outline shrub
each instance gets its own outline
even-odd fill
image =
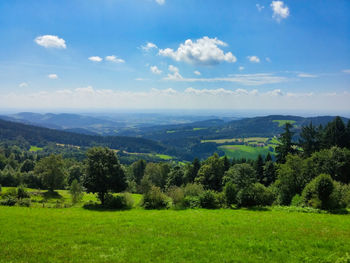
[[[17,197],[18,199],[29,198],[29,195],[27,191],[23,185],[21,185],[17,187]]]
[[[305,187],[302,193],[302,198],[305,205],[313,207],[327,210],[331,209],[340,208],[341,204],[341,193],[336,189],[335,191],[335,186],[333,181],[330,176],[325,174],[321,174],[315,178],[308,184]]]
[[[240,207],[263,206],[267,206],[272,204],[274,200],[274,196],[272,190],[259,183],[255,183],[255,184],[249,186],[237,192],[237,205]]]
[[[199,196],[203,194],[204,190],[203,186],[200,184],[192,183],[188,183],[184,188],[184,195],[187,196]]]
[[[172,200],[173,204],[175,208],[184,208],[184,192],[182,188],[175,186],[173,186],[169,188],[167,193],[168,195]]]
[[[0,196],[2,192],[2,187],[0,183]]]
[[[17,201],[16,197],[9,195],[4,197],[3,197],[1,201],[0,199],[0,205],[9,206],[14,206],[17,202]]]
[[[211,190],[206,190],[200,197],[200,204],[202,208],[214,209],[219,207],[219,203],[217,199],[217,196],[215,192]]]
[[[236,203],[236,199],[237,191],[236,185],[231,182],[227,182],[224,188],[224,193],[226,201],[226,204],[230,207],[231,205]]]
[[[72,203],[75,204],[82,201],[83,195],[83,189],[79,182],[75,179],[74,179],[71,184],[70,188],[70,192],[72,200]]]
[[[132,197],[131,194],[127,193],[124,194],[116,195],[109,194],[107,195],[106,196],[104,207],[106,208],[113,209],[119,209],[117,210],[126,209],[131,209],[133,206],[134,202]]]
[[[292,206],[302,206],[303,202],[303,198],[298,194],[297,194],[292,198],[291,205]]]
[[[184,207],[189,208],[199,208],[201,207],[200,198],[197,196],[185,196],[184,199],[184,204],[183,202]]]
[[[31,203],[31,199],[29,198],[21,198],[23,199],[19,199],[17,202],[18,207],[19,206],[26,207],[30,207]]]
[[[146,209],[161,209],[166,208],[168,207],[168,203],[167,196],[163,193],[159,187],[153,186],[152,186],[148,192],[147,192],[143,195],[142,206]]]
[[[17,192],[15,188],[11,188],[9,189],[1,195],[4,197],[8,197],[10,196],[16,198],[17,196]]]

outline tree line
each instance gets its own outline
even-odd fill
[[[21,151],[15,146],[6,149],[0,148],[0,184],[4,186],[12,186],[25,185],[29,187],[50,190],[81,187],[86,192],[96,193],[103,206],[113,204],[119,208],[128,197],[115,197],[112,193],[124,191],[143,194],[143,207],[148,208],[157,208],[173,206],[180,207],[203,207],[207,208],[282,205],[306,206],[331,210],[343,208],[350,205],[350,124],[345,125],[340,117],[324,126],[314,127],[312,123],[302,128],[298,141],[293,140],[293,126],[287,122],[279,137],[280,143],[276,148],[276,162],[273,161],[271,155],[260,156],[255,160],[229,160],[226,156],[220,157],[217,153],[204,160],[194,159],[191,163],[181,164],[166,162],[157,163],[138,160],[130,165],[121,165],[115,150],[99,147],[90,148],[86,153],[86,159],[79,161],[64,158],[55,154],[39,159],[35,159],[35,154]]]

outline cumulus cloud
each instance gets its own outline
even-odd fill
[[[160,5],[161,5],[165,4],[165,0],[155,0],[157,4],[158,3]]]
[[[103,59],[101,57],[97,56],[92,56],[88,58],[90,61],[97,62],[101,62]]]
[[[247,57],[250,62],[255,63],[260,63],[260,61],[259,57],[255,56],[249,56]]]
[[[194,74],[198,76],[202,75],[201,74],[201,72],[200,72],[196,70],[195,72],[194,70]]]
[[[341,71],[344,73],[349,74],[350,74],[350,69],[345,69]]]
[[[53,48],[64,49],[66,48],[66,44],[64,39],[57,37],[59,36],[51,35],[42,35],[44,36],[39,36],[34,40],[37,44],[46,48]]]
[[[238,69],[241,71],[242,71],[246,68],[244,66],[240,66]]]
[[[119,58],[114,55],[109,55],[111,56],[107,56],[106,55],[105,60],[108,61],[116,63],[124,63],[125,61],[123,59]]]
[[[301,78],[317,78],[318,76],[313,74],[303,73],[299,73],[297,76]]]
[[[29,86],[28,85],[28,83],[24,82],[20,83],[19,86],[21,88]]]
[[[272,1],[271,5],[270,5],[273,11],[273,17],[276,21],[280,22],[282,19],[286,19],[290,14],[290,12],[288,6],[285,5],[283,1]]]
[[[63,89],[55,91],[44,91],[29,93],[21,91],[4,94],[2,93],[0,97],[0,105],[7,108],[17,108],[22,107],[47,109],[52,108],[75,108],[104,109],[107,107],[111,109],[128,109],[132,108],[139,109],[209,109],[264,109],[268,110],[275,109],[288,109],[295,110],[295,108],[320,110],[319,107],[322,106],[322,110],[348,110],[348,102],[350,99],[350,92],[333,93],[295,93],[283,92],[279,89],[269,90],[230,89],[219,88],[217,89],[210,89],[188,88],[183,91],[179,91],[171,88],[165,89],[154,89],[143,91],[127,91],[104,89],[97,89],[90,86],[73,89]]]
[[[153,49],[157,49],[158,48],[156,44],[149,42],[147,42],[146,45],[142,46],[141,45],[141,49],[147,52]]]
[[[166,80],[183,80],[183,77],[180,75],[179,70],[178,68],[172,65],[169,65],[168,70],[169,70],[169,74],[168,75],[165,79]]]
[[[161,74],[162,72],[160,69],[159,70],[157,66],[151,66],[150,69],[152,73],[157,74]]]
[[[49,73],[48,78],[53,79],[58,79],[58,75],[56,74],[50,74]]]
[[[265,7],[259,4],[256,4],[256,8],[257,8],[260,13]]]
[[[172,58],[173,60],[196,64],[210,65],[214,65],[222,62],[226,62],[233,63],[237,60],[235,56],[230,52],[225,53],[220,47],[225,47],[228,45],[226,43],[216,38],[210,38],[206,36],[204,37],[193,41],[190,39],[187,40],[179,46],[177,50],[174,50],[170,48],[162,49],[159,50],[159,55]]]

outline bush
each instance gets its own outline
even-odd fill
[[[21,185],[17,187],[17,198],[19,199],[28,198],[30,197],[27,191],[23,185]]]
[[[75,204],[81,202],[84,194],[83,191],[83,189],[80,183],[75,179],[74,179],[71,184],[70,188],[70,192],[72,200],[72,203]]]
[[[142,202],[142,206],[146,209],[163,209],[168,207],[168,201],[167,196],[163,193],[159,187],[153,186],[152,186],[149,191],[144,194],[143,197]]]
[[[116,195],[109,194],[107,195],[106,196],[104,207],[106,208],[113,209],[119,209],[117,210],[126,209],[131,209],[133,206],[134,202],[132,197],[131,194],[127,193],[124,194]]]
[[[187,196],[196,196],[198,197],[203,194],[204,190],[203,186],[200,184],[192,183],[188,183],[184,188],[184,195]]]
[[[237,192],[237,205],[240,207],[263,206],[267,206],[272,204],[274,200],[274,196],[272,190],[259,183],[255,183],[255,184],[249,186]]]
[[[302,206],[303,202],[303,198],[298,194],[297,194],[292,198],[291,205],[292,206]]]
[[[2,192],[2,187],[0,183],[0,196]]]
[[[217,193],[211,190],[206,190],[200,197],[200,204],[202,208],[215,209],[219,207],[219,203],[217,199]]]
[[[31,205],[31,199],[29,198],[21,198],[23,199],[19,199],[17,203],[18,206],[26,207],[30,207]]]
[[[236,185],[231,182],[226,183],[226,184],[224,188],[224,192],[226,203],[228,206],[229,207],[234,204],[236,203],[236,199],[237,191]]]
[[[175,186],[173,186],[169,188],[167,193],[168,195],[172,200],[173,204],[175,208],[185,208],[184,203],[184,192],[182,188]]]
[[[199,208],[201,207],[200,198],[197,196],[185,196],[184,199],[184,204],[183,202],[184,207],[189,208]]]
[[[0,205],[9,206],[14,206],[17,202],[17,201],[16,197],[9,195],[4,197],[3,197],[1,201],[0,199]]]
[[[341,202],[341,193],[339,187],[335,190],[335,185],[331,177],[325,174],[321,174],[315,178],[308,184],[305,187],[302,193],[303,202],[306,206],[310,206],[314,208],[324,209],[327,210],[340,208],[342,207]]]
[[[4,198],[11,196],[9,197],[13,197],[16,198],[17,196],[17,192],[15,188],[11,188],[9,189],[1,195],[4,197],[6,197]]]

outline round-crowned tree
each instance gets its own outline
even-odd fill
[[[95,147],[88,150],[87,155],[87,161],[86,172],[84,176],[83,183],[84,187],[86,188],[87,192],[97,193],[103,206],[107,192],[119,192],[125,190],[127,186],[125,174],[114,151],[108,148]]]

